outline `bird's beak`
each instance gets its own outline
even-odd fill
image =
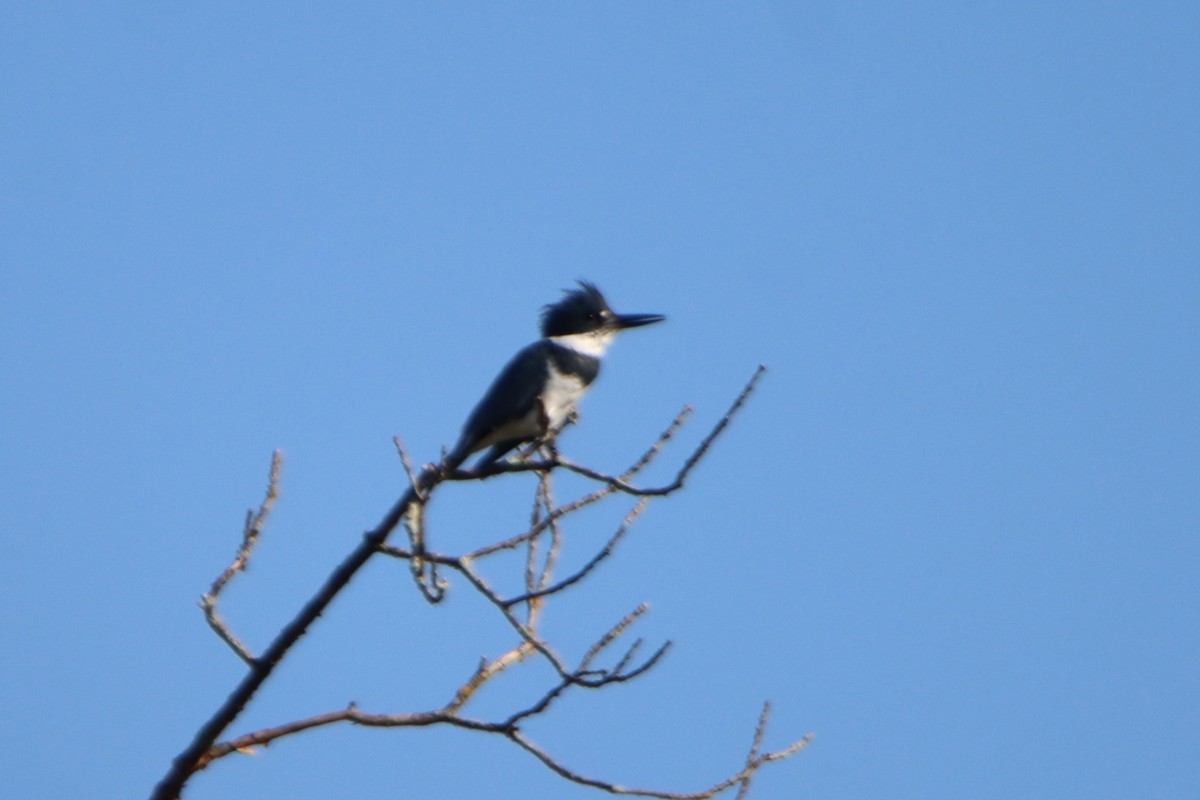
[[[624,329],[638,327],[664,321],[667,317],[657,314],[619,314],[614,316],[617,329]]]

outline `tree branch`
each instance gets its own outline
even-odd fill
[[[277,450],[273,453],[266,494],[257,511],[251,509],[247,511],[243,529],[242,542],[232,562],[214,581],[209,591],[202,596],[199,603],[211,628],[246,664],[253,665],[256,659],[246,646],[234,635],[217,612],[217,601],[223,590],[236,574],[245,570],[251,555],[279,495],[279,481],[283,460],[282,451]]]
[[[394,440],[410,485],[374,529],[369,531],[257,658],[231,632],[216,611],[218,597],[231,578],[243,571],[276,501],[282,457],[275,452],[266,495],[257,511],[248,513],[238,554],[200,601],[210,626],[249,667],[248,673],[174,761],[152,795],[153,800],[175,800],[190,776],[214,760],[308,730],[340,722],[379,727],[447,725],[505,736],[566,779],[615,793],[679,800],[703,800],[740,783],[739,798],[748,791],[751,777],[765,764],[794,753],[809,743],[809,736],[778,752],[759,754],[769,711],[764,706],[744,770],[701,793],[681,794],[629,788],[582,775],[566,768],[520,732],[519,724],[546,711],[571,687],[597,689],[634,679],[656,665],[671,646],[669,640],[631,669],[643,640],[635,640],[609,668],[593,667],[595,660],[625,634],[649,608],[644,603],[594,641],[574,670],[537,631],[545,600],[579,583],[609,557],[651,497],[676,492],[749,397],[765,369],[760,365],[737,399],[680,467],[671,484],[643,490],[628,482],[655,459],[692,410],[686,406],[641,456],[620,475],[605,475],[562,458],[550,440],[543,459],[499,463],[475,472],[448,469],[445,464],[427,466],[416,475],[400,439]],[[218,744],[216,740],[233,721],[290,650],[372,555],[380,553],[407,560],[420,590],[430,602],[440,602],[447,586],[437,573],[440,566],[460,573],[475,590],[483,595],[517,633],[519,642],[496,660],[483,659],[445,707],[431,711],[402,714],[371,714],[353,706],[245,734]],[[506,472],[539,472],[539,485],[528,530],[458,557],[428,550],[424,510],[433,491],[442,481],[483,480]],[[563,518],[618,491],[638,496],[638,500],[600,551],[572,574],[556,582],[553,578],[563,541],[558,525]],[[478,689],[512,665],[537,654],[557,672],[557,681],[532,704],[498,721],[471,719],[459,713]],[[526,545],[524,592],[506,600],[495,591],[474,565],[478,559]],[[559,466],[601,483],[598,489],[563,505],[555,506],[550,473]],[[402,523],[409,534],[408,548],[388,544],[388,537]],[[550,538],[544,559],[539,554],[541,536]],[[526,621],[519,620],[513,609],[525,605]]]
[[[441,472],[433,466],[422,471],[416,485],[404,493],[375,528],[365,534],[360,544],[342,561],[316,593],[284,627],[261,655],[252,662],[248,672],[227,699],[200,728],[191,742],[173,761],[167,773],[155,788],[151,796],[152,800],[176,800],[189,777],[203,767],[202,761],[218,737],[241,712],[250,699],[272,673],[282,658],[323,612],[340,590],[346,586],[358,571],[386,540],[416,497],[418,490],[428,492],[442,480]]]
[[[553,772],[574,783],[599,789],[617,795],[657,798],[661,800],[706,800],[751,777],[766,764],[790,756],[807,746],[812,740],[811,734],[781,750],[760,755],[751,760],[741,771],[715,784],[708,789],[692,793],[680,793],[625,786],[611,782],[587,776],[570,769],[554,758],[524,735],[518,728],[505,733],[508,738],[535,757]]]
[[[549,573],[543,573],[542,588],[519,595],[503,601],[506,606],[514,605],[555,594],[577,583],[589,574],[603,561],[613,554],[617,545],[647,504],[649,498],[642,498],[628,513],[617,530],[601,550],[594,555],[584,566],[571,575],[552,585],[545,585],[545,579],[549,577]]]

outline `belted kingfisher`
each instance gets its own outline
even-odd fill
[[[501,372],[466,421],[459,441],[444,461],[443,468],[451,472],[473,453],[491,447],[476,465],[476,469],[490,465],[513,448],[559,430],[598,374],[602,357],[615,336],[622,330],[662,321],[666,317],[656,314],[618,314],[612,311],[600,291],[591,283],[578,281],[580,288],[566,291],[566,296],[558,302],[544,307],[541,316],[542,339],[520,350]]]

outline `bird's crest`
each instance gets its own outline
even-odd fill
[[[603,295],[595,285],[587,281],[579,280],[577,289],[564,290],[565,296],[559,302],[547,305],[543,308],[541,316],[541,329],[544,337],[561,336],[584,332],[595,329],[602,315],[612,313]]]

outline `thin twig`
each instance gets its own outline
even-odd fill
[[[693,411],[693,406],[685,405],[668,426],[659,436],[656,440],[634,464],[623,473],[621,477],[626,480],[639,472],[651,463],[665,445],[674,435]]]
[[[751,746],[746,759],[746,765],[750,766],[758,756],[760,752],[771,710],[770,701],[765,701],[754,734]],[[735,800],[746,800],[754,775],[753,771],[742,780]]]
[[[540,589],[510,598],[504,601],[508,606],[557,593],[573,585],[583,579],[603,561],[612,555],[618,544],[649,501],[649,498],[641,498],[626,516],[617,530],[609,539],[603,548],[576,572],[554,584]]]
[[[576,500],[556,508],[535,525],[520,533],[495,543],[481,547],[465,555],[474,560],[505,550],[512,550],[541,533],[562,518],[594,503],[615,492],[616,488],[605,486]]]
[[[586,669],[597,656],[621,636],[635,621],[648,612],[650,607],[648,603],[643,603],[620,620],[589,648],[581,662],[581,669]]]
[[[393,437],[393,441],[410,485],[418,497],[422,497],[422,491],[419,484],[417,475],[414,471],[411,460],[404,445],[401,437],[398,435]]]
[[[457,713],[485,683],[511,666],[524,660],[534,653],[534,648],[525,640],[501,656],[493,660],[483,658],[473,675],[457,690],[453,699],[443,708],[448,712]]]
[[[585,776],[566,767],[529,739],[517,728],[504,734],[512,741],[535,757],[553,772],[574,783],[595,788],[618,795],[658,798],[662,800],[706,800],[729,789],[768,763],[788,757],[807,746],[812,740],[811,734],[782,750],[768,753],[759,756],[738,773],[719,782],[706,790],[692,793],[679,793],[624,786],[611,782]]]
[[[637,496],[661,496],[670,494],[682,488],[692,469],[696,466],[747,400],[766,370],[765,365],[760,365],[727,411],[684,462],[671,482],[662,486],[651,488],[641,488],[631,485],[622,477],[609,476],[560,457],[557,464],[573,472],[607,484],[620,491]]]
[[[254,665],[255,657],[244,643],[234,635],[217,611],[217,602],[221,593],[234,576],[245,569],[279,495],[279,483],[283,459],[282,451],[277,450],[273,453],[265,497],[257,510],[252,509],[247,511],[243,528],[242,541],[233,560],[214,581],[208,592],[201,596],[199,603],[211,628],[246,664]]]
[[[503,599],[490,587],[487,582],[472,566],[472,558],[462,557],[455,568],[464,575],[474,588],[500,610],[501,614],[522,639],[547,659],[561,678],[570,679],[572,673],[559,655],[526,624],[521,622],[504,603]]]
[[[448,586],[440,576],[435,563],[428,563],[423,556],[427,537],[426,532],[425,509],[428,498],[422,488],[418,477],[414,473],[411,461],[400,436],[394,436],[393,440],[410,485],[410,489],[415,496],[403,517],[403,525],[407,532],[413,555],[410,559],[410,572],[416,585],[424,598],[431,604],[436,604],[444,600]]]
[[[526,544],[526,554],[524,574],[524,584],[527,592],[533,592],[537,586],[537,574],[538,546],[539,538],[535,536],[529,539]],[[544,502],[543,495],[550,473],[539,473],[538,478],[538,488],[535,494],[533,506],[531,513],[530,528],[535,528],[540,521]]]
[[[562,546],[563,538],[557,517],[549,521],[550,545],[540,573],[534,586],[529,587],[531,591],[545,588],[551,579],[557,566]],[[551,515],[555,507],[553,490],[552,473],[542,473],[540,496],[546,513]]]

